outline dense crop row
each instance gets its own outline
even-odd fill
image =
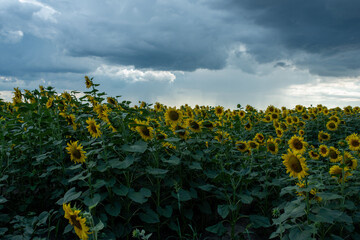
[[[0,149],[1,153],[0,170],[0,239],[73,239],[74,234],[83,239],[203,239],[212,237],[238,239],[360,239],[360,179],[357,165],[360,149],[359,127],[360,123],[360,107],[350,107],[329,109],[321,105],[306,107],[298,105],[293,109],[277,108],[271,105],[264,111],[238,105],[237,110],[226,110],[220,106],[215,107],[203,106],[173,108],[157,103],[153,105],[142,102],[132,108],[129,101],[122,101],[99,92],[92,80],[85,76],[87,90],[82,97],[75,97],[76,92],[58,94],[50,87],[32,91],[15,89],[13,103],[0,101]]]

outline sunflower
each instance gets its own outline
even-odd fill
[[[214,128],[214,124],[210,121],[208,120],[204,120],[206,121],[201,121],[201,126],[205,127],[207,129],[212,130]]]
[[[220,106],[216,106],[218,107],[215,107],[214,111],[216,116],[221,117],[224,113],[224,107]]]
[[[256,133],[256,134],[253,140],[259,142],[257,143],[262,144],[264,142],[264,138],[265,139],[263,134],[261,133]]]
[[[329,151],[328,155],[330,159],[330,162],[336,163],[334,162],[340,162],[342,160],[342,156],[340,155],[340,151],[334,147],[331,146],[329,149]]]
[[[293,120],[291,116],[287,116],[285,119],[286,123],[289,125],[293,124]]]
[[[318,202],[322,201],[322,198],[318,196],[317,195],[317,190],[315,189],[311,189],[308,196],[309,196],[309,200],[316,200]],[[298,195],[298,196],[302,196],[302,197],[306,198],[307,193],[304,191],[296,191]],[[306,187],[304,181],[299,181],[301,182],[295,184],[298,186],[301,190],[301,188],[305,188]]]
[[[247,142],[249,143],[247,143],[250,149],[258,149],[259,147],[259,143],[257,141],[251,140],[249,141]]]
[[[175,125],[181,122],[183,118],[183,114],[182,111],[176,109],[175,107],[173,108],[170,107],[165,113],[165,120],[168,125]]]
[[[86,120],[87,125],[88,124],[87,128],[89,132],[93,138],[97,138],[101,136],[102,132],[100,130],[100,125],[96,123],[95,119],[93,118],[88,118],[88,120]]]
[[[319,148],[319,154],[324,157],[327,157],[329,153],[329,148],[325,145],[320,145]]]
[[[86,88],[91,88],[89,87],[93,86],[92,77],[90,80],[88,76],[85,76],[85,80]]]
[[[283,132],[285,132],[280,128],[276,128],[275,131],[276,131],[276,135],[280,138],[283,136]]]
[[[192,131],[197,133],[201,132],[201,127],[200,123],[193,119],[188,119],[187,121],[187,125]]]
[[[81,215],[81,211],[79,210],[75,210],[71,209],[70,204],[71,203],[67,204],[63,204],[63,209],[65,213],[64,218],[68,219],[70,224],[74,227],[75,232],[79,238],[83,240],[87,240],[88,239],[88,235],[90,235],[89,228],[86,224],[86,218],[82,217]]]
[[[161,103],[157,102],[156,102],[154,106],[154,108],[156,112],[160,112],[161,111],[163,107]]]
[[[303,137],[301,137],[294,135],[288,142],[290,148],[294,153],[298,153],[303,154],[305,151],[308,144],[304,141]]]
[[[298,123],[299,122],[299,118],[296,116],[292,116],[292,122],[294,123]]]
[[[300,113],[303,112],[304,108],[304,106],[300,105],[296,105],[295,107],[296,111]]]
[[[303,136],[305,133],[306,132],[302,129],[300,129],[298,133],[299,133],[300,136]]]
[[[246,113],[245,111],[241,110],[238,112],[238,114],[241,119],[245,117]]]
[[[144,141],[148,141],[153,139],[153,128],[148,126],[145,121],[140,121],[137,123],[142,125],[136,126],[136,130],[140,135]]]
[[[331,120],[337,123],[338,125],[340,122],[340,120],[338,116],[334,115],[333,115],[328,119]]]
[[[213,138],[216,140],[221,143],[224,143],[231,139],[231,138],[228,132],[218,130],[218,132],[217,130],[215,134],[217,135]]]
[[[359,151],[360,149],[360,140],[359,136],[355,133],[352,134],[347,137],[346,138],[347,143],[348,141],[349,149],[352,151]]]
[[[329,141],[331,137],[330,134],[323,131],[320,131],[318,134],[318,138],[319,142],[323,143],[321,142],[325,141]]]
[[[247,124],[244,125],[244,128],[248,131],[249,131],[253,128],[252,127],[251,121],[248,121]]]
[[[328,130],[333,131],[337,130],[338,126],[338,125],[335,121],[331,120],[327,122],[326,127]]]
[[[117,103],[117,102],[115,98],[111,97],[107,97],[107,102],[112,105],[115,105],[116,107]]]
[[[172,127],[174,134],[175,134],[180,137],[180,138],[185,140],[189,138],[189,133],[186,129],[182,124],[177,124],[179,125],[175,125]]]
[[[166,134],[162,131],[156,131],[156,139],[159,140],[163,140],[167,138],[167,134]]]
[[[355,170],[357,166],[357,161],[349,152],[345,151],[344,154],[344,160],[345,164],[352,170]]]
[[[67,113],[62,112],[58,115],[60,115],[65,118],[65,119],[68,123],[68,125],[71,125],[75,131],[77,129],[77,125],[75,121],[75,115],[71,114],[67,114]]]
[[[338,182],[341,183],[343,180],[343,169],[337,165],[335,165],[331,167],[329,171],[329,174],[333,176],[332,177],[336,178],[336,177],[338,178]],[[345,167],[344,170],[345,175],[344,178],[345,182],[346,180],[347,177],[353,175],[349,172],[349,168],[347,167]]]
[[[243,141],[237,141],[235,144],[237,150],[241,152],[247,152],[245,151],[249,150],[249,144],[248,146],[247,142]]]
[[[176,146],[172,144],[169,142],[162,142],[162,146],[167,150],[172,149],[176,149]]]
[[[308,154],[309,154],[310,158],[314,160],[318,160],[320,156],[316,151],[312,150],[310,150]]]
[[[53,106],[53,102],[54,98],[52,97],[50,98],[49,98],[46,104],[47,109],[48,108],[51,108]]]
[[[264,119],[263,117],[263,122],[267,122],[267,123],[272,121],[272,119],[270,115],[265,115]]]
[[[66,149],[70,155],[71,160],[75,162],[76,163],[84,163],[86,158],[85,153],[86,153],[83,149],[83,147],[80,143],[78,146],[78,141],[72,142],[74,141],[70,141],[70,143],[67,143],[67,145]]]
[[[279,150],[278,145],[275,140],[276,139],[268,139],[267,142],[267,151],[268,151],[274,155],[276,155],[278,151]]]
[[[284,159],[283,163],[286,167],[287,170],[286,173],[290,173],[290,177],[296,177],[300,180],[307,175],[308,175],[307,170],[308,172],[307,164],[306,166],[305,158],[300,155],[299,153],[295,153],[288,149],[288,153],[282,155],[282,159]]]
[[[302,119],[306,121],[310,119],[310,117],[307,113],[303,113],[302,115]]]

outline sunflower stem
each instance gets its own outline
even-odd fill
[[[309,195],[309,191],[306,191],[306,213],[307,223],[310,224],[309,216],[310,206]],[[308,178],[306,175],[305,180],[305,185],[307,189],[308,187]]]

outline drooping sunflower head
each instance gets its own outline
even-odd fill
[[[331,146],[329,149],[329,151],[328,155],[330,159],[330,162],[336,163],[334,162],[340,162],[342,159],[342,157],[339,150],[334,147]]]
[[[193,119],[188,119],[187,124],[187,125],[192,131],[197,133],[201,132],[201,125],[200,123]]]
[[[333,131],[337,130],[338,126],[338,125],[335,121],[331,120],[327,122],[326,126],[328,130]]]
[[[93,86],[93,84],[92,79],[91,79],[87,76],[85,76],[85,82],[86,88],[91,88],[89,87]]]
[[[360,149],[360,137],[355,133],[352,134],[347,137],[346,136],[346,140],[349,146],[349,149],[352,151],[359,151]]]
[[[303,154],[305,151],[308,144],[304,141],[303,137],[301,137],[294,135],[288,142],[290,148],[293,152]]]
[[[141,121],[137,124],[142,124],[138,126],[136,126],[136,130],[140,135],[144,141],[148,141],[153,139],[154,132],[153,134],[153,128],[148,126],[146,123],[146,122]]]
[[[87,125],[88,124],[87,128],[89,132],[93,138],[97,138],[101,136],[102,132],[100,130],[100,125],[96,123],[95,119],[93,118],[88,118],[86,121]]]
[[[201,122],[201,126],[205,127],[207,129],[211,130],[215,127],[214,126],[213,122],[209,121],[210,120],[206,120]]]
[[[216,131],[214,139],[221,143],[224,143],[230,140],[231,140],[231,138],[229,134],[230,133],[226,133],[228,132],[217,130],[219,131]]]
[[[278,146],[277,141],[276,143],[275,139],[268,139],[267,142],[267,151],[268,151],[272,154],[276,155],[277,154],[279,149]]]
[[[260,145],[261,144],[263,143],[265,138],[263,134],[261,133],[256,133],[256,134],[253,140],[257,141]]]
[[[320,143],[321,141],[321,143],[325,141],[329,141],[331,136],[330,135],[330,134],[323,131],[320,131],[318,134],[318,139]]]
[[[251,121],[248,121],[244,126],[244,128],[248,131],[250,131],[252,129],[252,125]]]
[[[156,131],[156,139],[159,140],[163,140],[167,138],[167,134],[163,131]]]
[[[181,122],[183,118],[183,114],[181,110],[177,110],[175,107],[173,108],[169,107],[165,113],[165,121],[170,125],[175,125]]]
[[[319,154],[324,157],[327,157],[329,153],[329,148],[325,145],[320,145],[319,148]]]
[[[258,149],[259,147],[259,143],[257,141],[251,140],[249,141],[247,142],[249,143],[247,143],[251,150],[252,149]]]
[[[113,97],[107,97],[107,102],[112,105],[116,106],[117,104],[117,102],[115,98]]]
[[[333,178],[337,178],[337,179],[339,183],[343,182],[343,177],[344,179],[345,183],[347,179],[347,177],[353,175],[349,172],[349,168],[347,167],[344,168],[344,178],[343,175],[343,170],[340,166],[336,165],[335,165],[331,167],[329,171],[329,174],[332,175]]]
[[[315,150],[310,150],[309,153],[310,158],[314,160],[318,160],[320,156]]]
[[[189,138],[189,133],[186,129],[186,127],[181,124],[177,124],[179,125],[175,125],[171,128],[173,128],[174,135],[175,134],[180,137],[180,138],[185,140]]]
[[[283,132],[285,132],[280,128],[276,128],[275,131],[277,136],[280,138],[283,136]]]
[[[283,154],[282,157],[284,159],[283,163],[286,167],[287,171],[286,173],[289,173],[290,177],[296,177],[300,180],[309,174],[307,173],[308,169],[304,158],[298,153],[295,153],[288,149],[288,153],[287,154]]]
[[[348,167],[352,170],[355,170],[357,166],[357,161],[354,156],[353,156],[347,151],[345,151],[344,154],[344,161],[347,166]]]
[[[248,144],[246,143],[248,142],[242,141],[237,141],[235,144],[236,149],[241,152],[246,152],[249,148]]]
[[[92,234],[89,232],[89,228],[86,223],[86,218],[83,217],[80,210],[75,209],[74,211],[70,206],[70,202],[68,205],[64,204],[63,205],[63,209],[65,213],[64,218],[68,219],[70,224],[74,227],[75,232],[80,239],[84,240],[88,240],[89,236],[88,235]]]
[[[83,147],[80,143],[78,146],[78,141],[72,142],[74,141],[70,141],[70,143],[67,143],[67,145],[66,149],[70,155],[71,160],[75,162],[76,163],[84,163],[86,158],[85,153],[86,153],[83,149]]]

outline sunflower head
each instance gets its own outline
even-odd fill
[[[325,145],[320,145],[319,148],[319,154],[324,157],[327,157],[329,153],[329,148]]]
[[[70,143],[67,143],[67,145],[66,149],[70,155],[71,160],[75,162],[76,163],[84,163],[86,158],[85,153],[86,153],[83,149],[83,147],[80,143],[78,146],[78,141],[72,142],[74,141],[70,141]]]
[[[86,223],[86,218],[83,217],[80,210],[70,208],[70,202],[68,205],[64,204],[63,205],[63,209],[65,213],[64,218],[68,219],[70,224],[74,227],[75,232],[80,239],[84,240],[88,240],[89,236],[88,235],[92,234],[89,232],[89,228]]]
[[[345,151],[344,154],[344,161],[347,166],[348,167],[352,170],[355,170],[357,166],[357,160],[353,157],[355,156],[353,156],[347,151]]]
[[[331,120],[327,122],[326,126],[329,131],[333,131],[337,130],[338,126],[338,125],[335,121]]]
[[[301,137],[294,135],[288,142],[290,149],[294,152],[302,154],[304,153],[308,144],[304,141],[303,137]]]
[[[181,122],[183,118],[183,114],[181,110],[177,110],[176,108],[172,108],[170,107],[165,113],[165,121],[170,125],[175,125]]]
[[[344,169],[337,165],[335,165],[331,167],[329,171],[329,174],[332,175],[333,178],[337,178],[338,182],[340,183],[342,182],[347,180],[347,177],[353,175],[349,172],[349,168],[347,167],[344,168]],[[343,177],[343,169],[345,173]]]
[[[88,118],[86,121],[87,125],[88,124],[87,128],[89,132],[93,138],[97,138],[101,136],[102,132],[100,130],[100,125],[96,123],[95,119],[93,118]]]
[[[201,124],[195,120],[190,118],[189,120],[188,118],[187,125],[190,129],[191,130],[194,132],[198,133],[201,132]]]
[[[274,140],[276,139],[268,139],[267,142],[267,150],[271,153],[275,155],[276,155],[279,149],[278,147],[278,143]]]
[[[248,146],[247,142],[243,141],[237,141],[235,144],[237,150],[241,152],[246,152],[249,148],[249,144]]]
[[[336,163],[334,162],[340,162],[342,159],[342,155],[341,155],[339,150],[334,147],[331,146],[329,149],[329,151],[328,155],[330,159],[330,162]]]
[[[216,106],[218,107],[215,107],[214,111],[216,116],[221,117],[224,113],[224,107],[220,106]]]
[[[295,153],[289,149],[287,154],[283,154],[282,157],[284,159],[283,163],[286,167],[287,171],[291,177],[296,177],[300,180],[309,174],[307,173],[308,169],[304,158],[298,153]]]
[[[352,134],[347,137],[346,136],[346,140],[349,146],[349,149],[352,151],[359,151],[360,149],[360,137],[355,133]]]
[[[153,134],[154,136],[153,129],[153,128],[148,126],[146,122],[142,121],[140,121],[137,123],[142,125],[136,126],[136,130],[140,135],[144,141],[148,141],[153,139]]]
[[[320,143],[321,141],[321,143],[325,141],[329,141],[331,136],[330,135],[330,134],[323,131],[320,131],[318,134],[318,139]]]
[[[85,82],[86,88],[91,88],[89,87],[93,86],[92,77],[90,80],[88,76],[85,76]]]
[[[314,160],[318,160],[320,156],[315,150],[310,150],[309,153],[309,157]]]
[[[259,143],[257,141],[251,140],[249,142],[248,140],[248,145],[250,149],[258,149],[259,147]]]

